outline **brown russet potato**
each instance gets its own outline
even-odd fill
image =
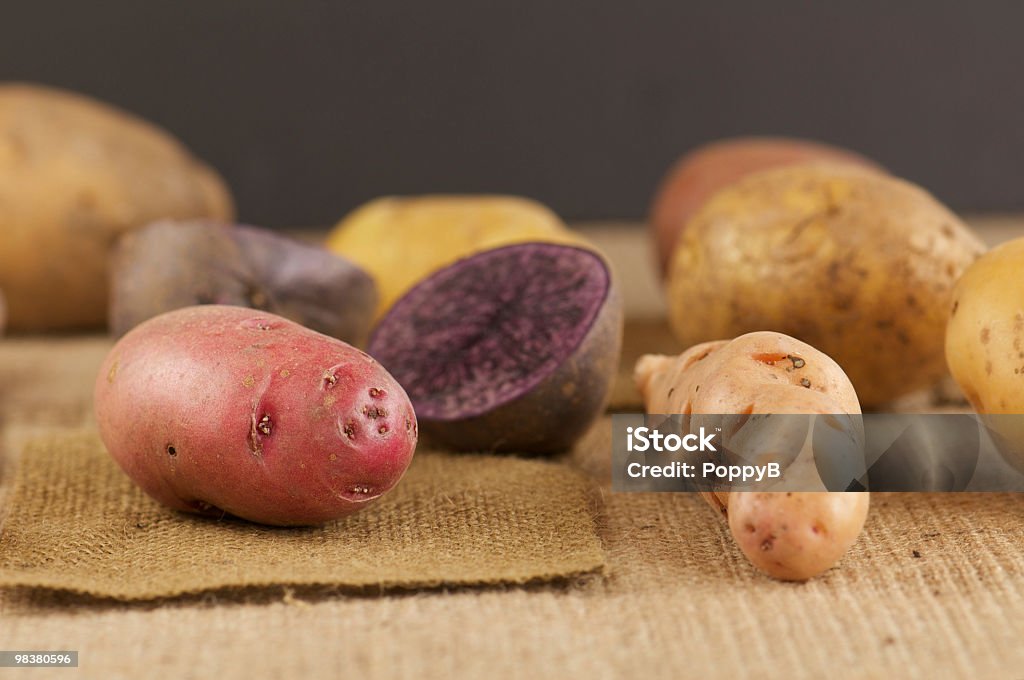
[[[720,140],[703,145],[684,154],[671,168],[661,182],[653,201],[649,220],[658,261],[662,275],[666,274],[679,235],[689,220],[714,193],[750,174],[780,166],[811,161],[825,161],[844,163],[884,172],[880,165],[856,152],[810,140],[780,137],[737,137]]]
[[[165,131],[126,112],[77,94],[41,86],[0,83],[0,286],[7,296],[10,329],[17,331],[50,331],[101,327],[106,320],[107,305],[108,249],[118,236],[158,219],[205,217],[228,221],[233,215],[232,200],[222,179]]]
[[[691,220],[676,249],[669,278],[667,295],[671,327],[684,346],[760,330],[773,330],[797,337],[832,357],[850,378],[863,405],[875,407],[908,393],[934,385],[946,374],[943,339],[953,285],[962,272],[985,249],[982,243],[952,212],[919,187],[891,176],[833,164],[792,165],[751,175],[718,192]]]
[[[856,392],[841,368],[828,356],[805,343],[780,333],[764,331],[744,335],[730,341],[716,341],[693,346],[676,357],[657,355],[640,357],[634,375],[648,414],[853,414],[861,413]],[[868,492],[704,492],[705,499],[727,517],[733,538],[752,564],[769,575],[784,580],[806,580],[832,567],[855,541],[865,522],[869,505]]]

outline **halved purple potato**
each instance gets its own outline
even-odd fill
[[[458,450],[546,453],[566,449],[581,436],[605,406],[620,356],[623,323],[622,304],[607,264],[598,254],[584,248],[546,243],[525,243],[494,249],[465,258],[424,279],[398,300],[372,332],[368,350],[400,382],[413,403],[422,433],[436,443]]]
[[[138,324],[162,313],[191,305],[218,304],[247,307],[275,313],[324,334],[358,345],[366,338],[376,303],[376,290],[371,276],[356,265],[323,249],[261,229],[202,221],[159,221],[121,238],[113,255],[109,319],[111,332],[119,337]]]

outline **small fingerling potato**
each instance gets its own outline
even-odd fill
[[[867,515],[869,500],[869,493],[825,492],[742,492],[730,494],[727,516],[731,532],[742,552],[760,570],[780,580],[804,580],[827,570],[837,562],[859,536]]]
[[[648,414],[859,414],[861,410],[855,390],[844,372],[830,357],[805,343],[781,333],[763,331],[746,334],[730,341],[714,341],[691,347],[677,357],[646,355],[636,365],[635,378]],[[728,519],[730,530],[743,554],[758,569],[780,580],[807,580],[834,566],[859,536],[869,508],[869,493],[800,491],[794,492],[702,492],[705,499]]]

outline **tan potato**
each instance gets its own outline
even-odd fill
[[[955,286],[945,338],[946,359],[953,377],[975,410],[987,416],[1003,414],[1024,414],[1024,265],[1024,237],[997,246],[970,266]],[[1009,461],[1024,472],[1024,427],[1019,423],[1024,417],[988,417],[985,422],[1002,437],[997,442]]]
[[[651,209],[650,226],[662,275],[666,274],[679,235],[689,220],[714,193],[747,175],[775,167],[818,160],[845,163],[884,172],[876,163],[852,151],[809,140],[775,137],[739,137],[711,142],[684,154],[668,172],[659,187]]]
[[[232,201],[221,178],[163,130],[122,111],[77,94],[32,85],[0,84],[0,284],[7,296],[10,328],[27,331],[99,327],[106,320],[108,248],[120,234],[161,218],[208,217],[228,221],[233,215]]]
[[[977,260],[963,274],[954,289],[945,339],[946,356],[951,373],[973,407],[980,413],[1024,413],[1024,270],[1024,237],[1000,245]]]
[[[953,284],[965,268],[984,250],[980,240],[951,212],[920,188],[898,179],[844,165],[795,165],[750,175],[716,194],[690,222],[675,251],[668,289],[670,320],[677,337],[686,345],[768,328],[800,338],[835,359],[850,378],[863,404],[875,406],[938,382],[945,373],[942,340]]]
[[[646,355],[638,361],[634,375],[649,414],[748,414],[771,413],[808,414],[860,414],[856,391],[839,366],[828,356],[805,343],[780,333],[754,332],[729,341],[709,342],[690,348],[677,357]],[[735,541],[754,566],[774,577],[786,580],[806,580],[833,566],[858,537],[867,515],[869,500],[868,493],[756,492],[703,493],[710,504],[727,516]]]

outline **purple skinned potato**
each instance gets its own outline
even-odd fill
[[[174,309],[203,304],[217,304],[259,308],[265,296],[244,260],[240,249],[230,235],[230,226],[202,221],[179,222],[167,220],[156,222],[121,237],[114,249],[111,270],[109,322],[111,334],[120,337],[145,320]]]
[[[362,344],[369,330],[377,302],[377,291],[372,277],[357,265],[322,248],[305,244],[266,230],[239,225],[231,232],[256,279],[262,283],[262,289],[268,297],[267,309],[327,335],[355,344]]]
[[[115,249],[111,276],[110,329],[117,338],[145,320],[174,309],[203,304],[218,304],[253,308],[277,314],[319,332],[356,345],[365,339],[376,303],[375,285],[369,275],[352,263],[325,250],[253,227],[240,227],[205,221],[160,221],[122,237]]]
[[[435,443],[458,450],[540,453],[558,452],[573,445],[605,407],[619,359],[623,326],[622,304],[606,262],[588,249],[548,243],[525,243],[494,249],[468,257],[427,277],[398,300],[373,331],[368,350],[402,385],[413,403],[422,433]]]

